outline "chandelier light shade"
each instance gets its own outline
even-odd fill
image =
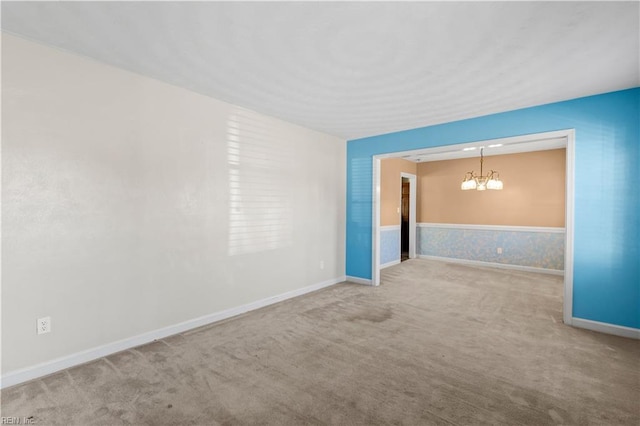
[[[491,170],[487,175],[483,175],[483,147],[481,148],[480,165],[480,175],[476,175],[473,171],[466,172],[461,185],[461,190],[474,190],[483,191],[488,189],[491,190],[503,190],[503,182],[500,180],[498,171]]]

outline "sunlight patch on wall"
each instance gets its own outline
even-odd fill
[[[229,118],[227,130],[227,155],[229,186],[229,220],[228,253],[231,256],[277,249],[292,245],[293,195],[291,179],[293,179],[293,150],[292,141],[278,137],[274,125],[255,113],[237,108]]]

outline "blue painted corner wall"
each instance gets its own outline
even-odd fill
[[[347,233],[346,272],[348,276],[371,279],[372,267],[372,156],[379,154],[567,129],[575,129],[575,198],[573,312],[574,317],[634,328],[640,328],[640,192],[637,175],[640,168],[640,87],[609,93],[394,133],[347,141]]]

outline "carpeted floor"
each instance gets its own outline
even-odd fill
[[[640,342],[568,327],[562,324],[562,277],[459,265],[425,260],[410,260],[382,271],[382,285],[375,288],[352,284],[343,284],[127,351],[2,391],[2,416],[33,417],[34,424],[101,425],[131,424],[164,425],[270,424],[275,425],[326,424],[360,425],[385,424],[486,424],[533,425],[556,424],[638,425],[640,421]]]

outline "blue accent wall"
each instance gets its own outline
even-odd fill
[[[394,133],[347,141],[347,275],[371,280],[372,256],[372,155],[455,144],[575,128],[575,188],[574,289],[573,312],[574,317],[640,329],[640,222],[638,214],[640,207],[640,188],[637,175],[640,168],[640,88],[609,93]]]

